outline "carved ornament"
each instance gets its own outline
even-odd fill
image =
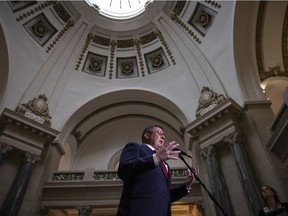
[[[47,98],[44,93],[43,95],[39,95],[38,98],[35,98],[29,101],[25,104],[21,104],[21,105],[17,107],[16,112],[17,112],[26,116],[27,117],[36,121],[47,126],[50,126],[51,124],[51,116],[49,116],[49,112],[47,100]]]
[[[219,95],[209,88],[204,86],[201,91],[201,95],[200,95],[198,103],[198,107],[196,111],[196,117],[202,116],[204,114],[214,108],[219,104],[225,100],[227,99],[221,94]]]

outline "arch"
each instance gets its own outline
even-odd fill
[[[112,92],[102,95],[88,102],[78,109],[69,119],[64,126],[60,134],[61,143],[69,144],[69,140],[76,140],[70,137],[75,136],[77,143],[77,148],[72,142],[71,154],[70,169],[81,169],[93,167],[98,170],[109,169],[114,169],[118,158],[115,158],[116,153],[121,151],[124,146],[129,140],[134,141],[141,142],[140,135],[144,127],[153,124],[160,124],[165,128],[167,140],[175,140],[185,146],[183,135],[184,127],[188,122],[184,114],[178,106],[163,96],[152,92],[141,90],[135,90],[129,89]],[[91,164],[86,164],[86,161],[95,161]]]
[[[266,100],[266,99],[260,87],[260,83],[257,66],[255,52],[256,54],[255,43],[255,28],[257,20],[257,17],[259,2],[237,1],[235,8],[235,14],[233,34],[234,55],[236,71],[242,91],[242,93],[244,100]],[[244,17],[243,14],[247,14]]]
[[[0,24],[0,66],[1,70],[0,77],[0,103],[3,99],[7,83],[9,70],[9,62],[7,46],[5,37],[3,29],[1,23]]]

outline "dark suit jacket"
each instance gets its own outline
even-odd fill
[[[121,155],[118,172],[118,176],[123,180],[123,189],[118,211],[117,216],[171,216],[171,203],[179,199],[188,194],[187,188],[184,183],[177,187],[170,189],[171,179],[171,175],[170,168],[168,171],[169,175],[167,180],[160,165],[155,166],[153,159],[153,152],[148,146],[131,142],[126,145],[123,150]]]
[[[271,212],[267,214],[265,213],[263,209],[260,209],[259,212],[259,214],[257,215],[261,216],[265,216],[270,214],[271,215],[278,215],[276,212],[278,211],[275,211],[275,214],[272,213],[274,212]],[[281,204],[281,205],[283,209],[284,212],[285,212],[284,208],[285,210],[286,208],[286,214],[288,214],[288,203],[284,202],[282,203]]]

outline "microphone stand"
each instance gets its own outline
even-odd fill
[[[194,171],[188,164],[183,157],[182,154],[179,154],[179,158],[183,161],[190,171],[191,171],[195,178],[200,184],[208,194],[210,198],[216,205],[221,211],[222,212],[224,216],[228,216],[228,215],[220,205],[209,191],[205,185],[199,178],[195,173]]]

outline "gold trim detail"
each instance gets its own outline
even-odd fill
[[[63,28],[58,34],[50,45],[47,47],[46,52],[47,53],[49,53],[51,50],[57,43],[62,37],[70,28],[74,26],[74,22],[73,20],[69,20]]]
[[[78,61],[75,67],[75,70],[78,70],[85,54],[87,51],[88,47],[91,42],[93,38],[93,34],[91,33],[90,32],[87,36],[86,40],[80,55],[78,59]]]
[[[110,58],[109,73],[109,79],[112,79],[114,65],[115,51],[117,44],[118,43],[114,40],[112,40],[111,43]]]
[[[145,75],[144,65],[143,58],[141,50],[140,41],[139,39],[135,39],[134,42],[137,52],[137,55],[140,66],[140,70],[143,78]]]
[[[162,34],[160,30],[156,30],[155,32],[157,36],[160,40],[160,41],[168,54],[169,57],[173,64],[174,65],[176,65],[176,62],[172,54],[172,52],[169,47]]]
[[[40,11],[45,9],[46,7],[53,6],[58,3],[56,2],[58,1],[47,1],[37,6],[33,9],[25,13],[24,13],[18,17],[17,16],[16,21],[18,21],[18,22],[34,14],[39,12]]]
[[[189,28],[178,16],[178,15],[174,13],[175,14],[171,14],[171,19],[177,23],[186,31],[187,31],[190,36],[199,44],[201,44],[201,41],[194,32],[194,31]]]
[[[220,7],[221,9],[221,4],[215,1],[207,0],[203,1],[208,4],[210,4],[214,7],[219,9]]]

